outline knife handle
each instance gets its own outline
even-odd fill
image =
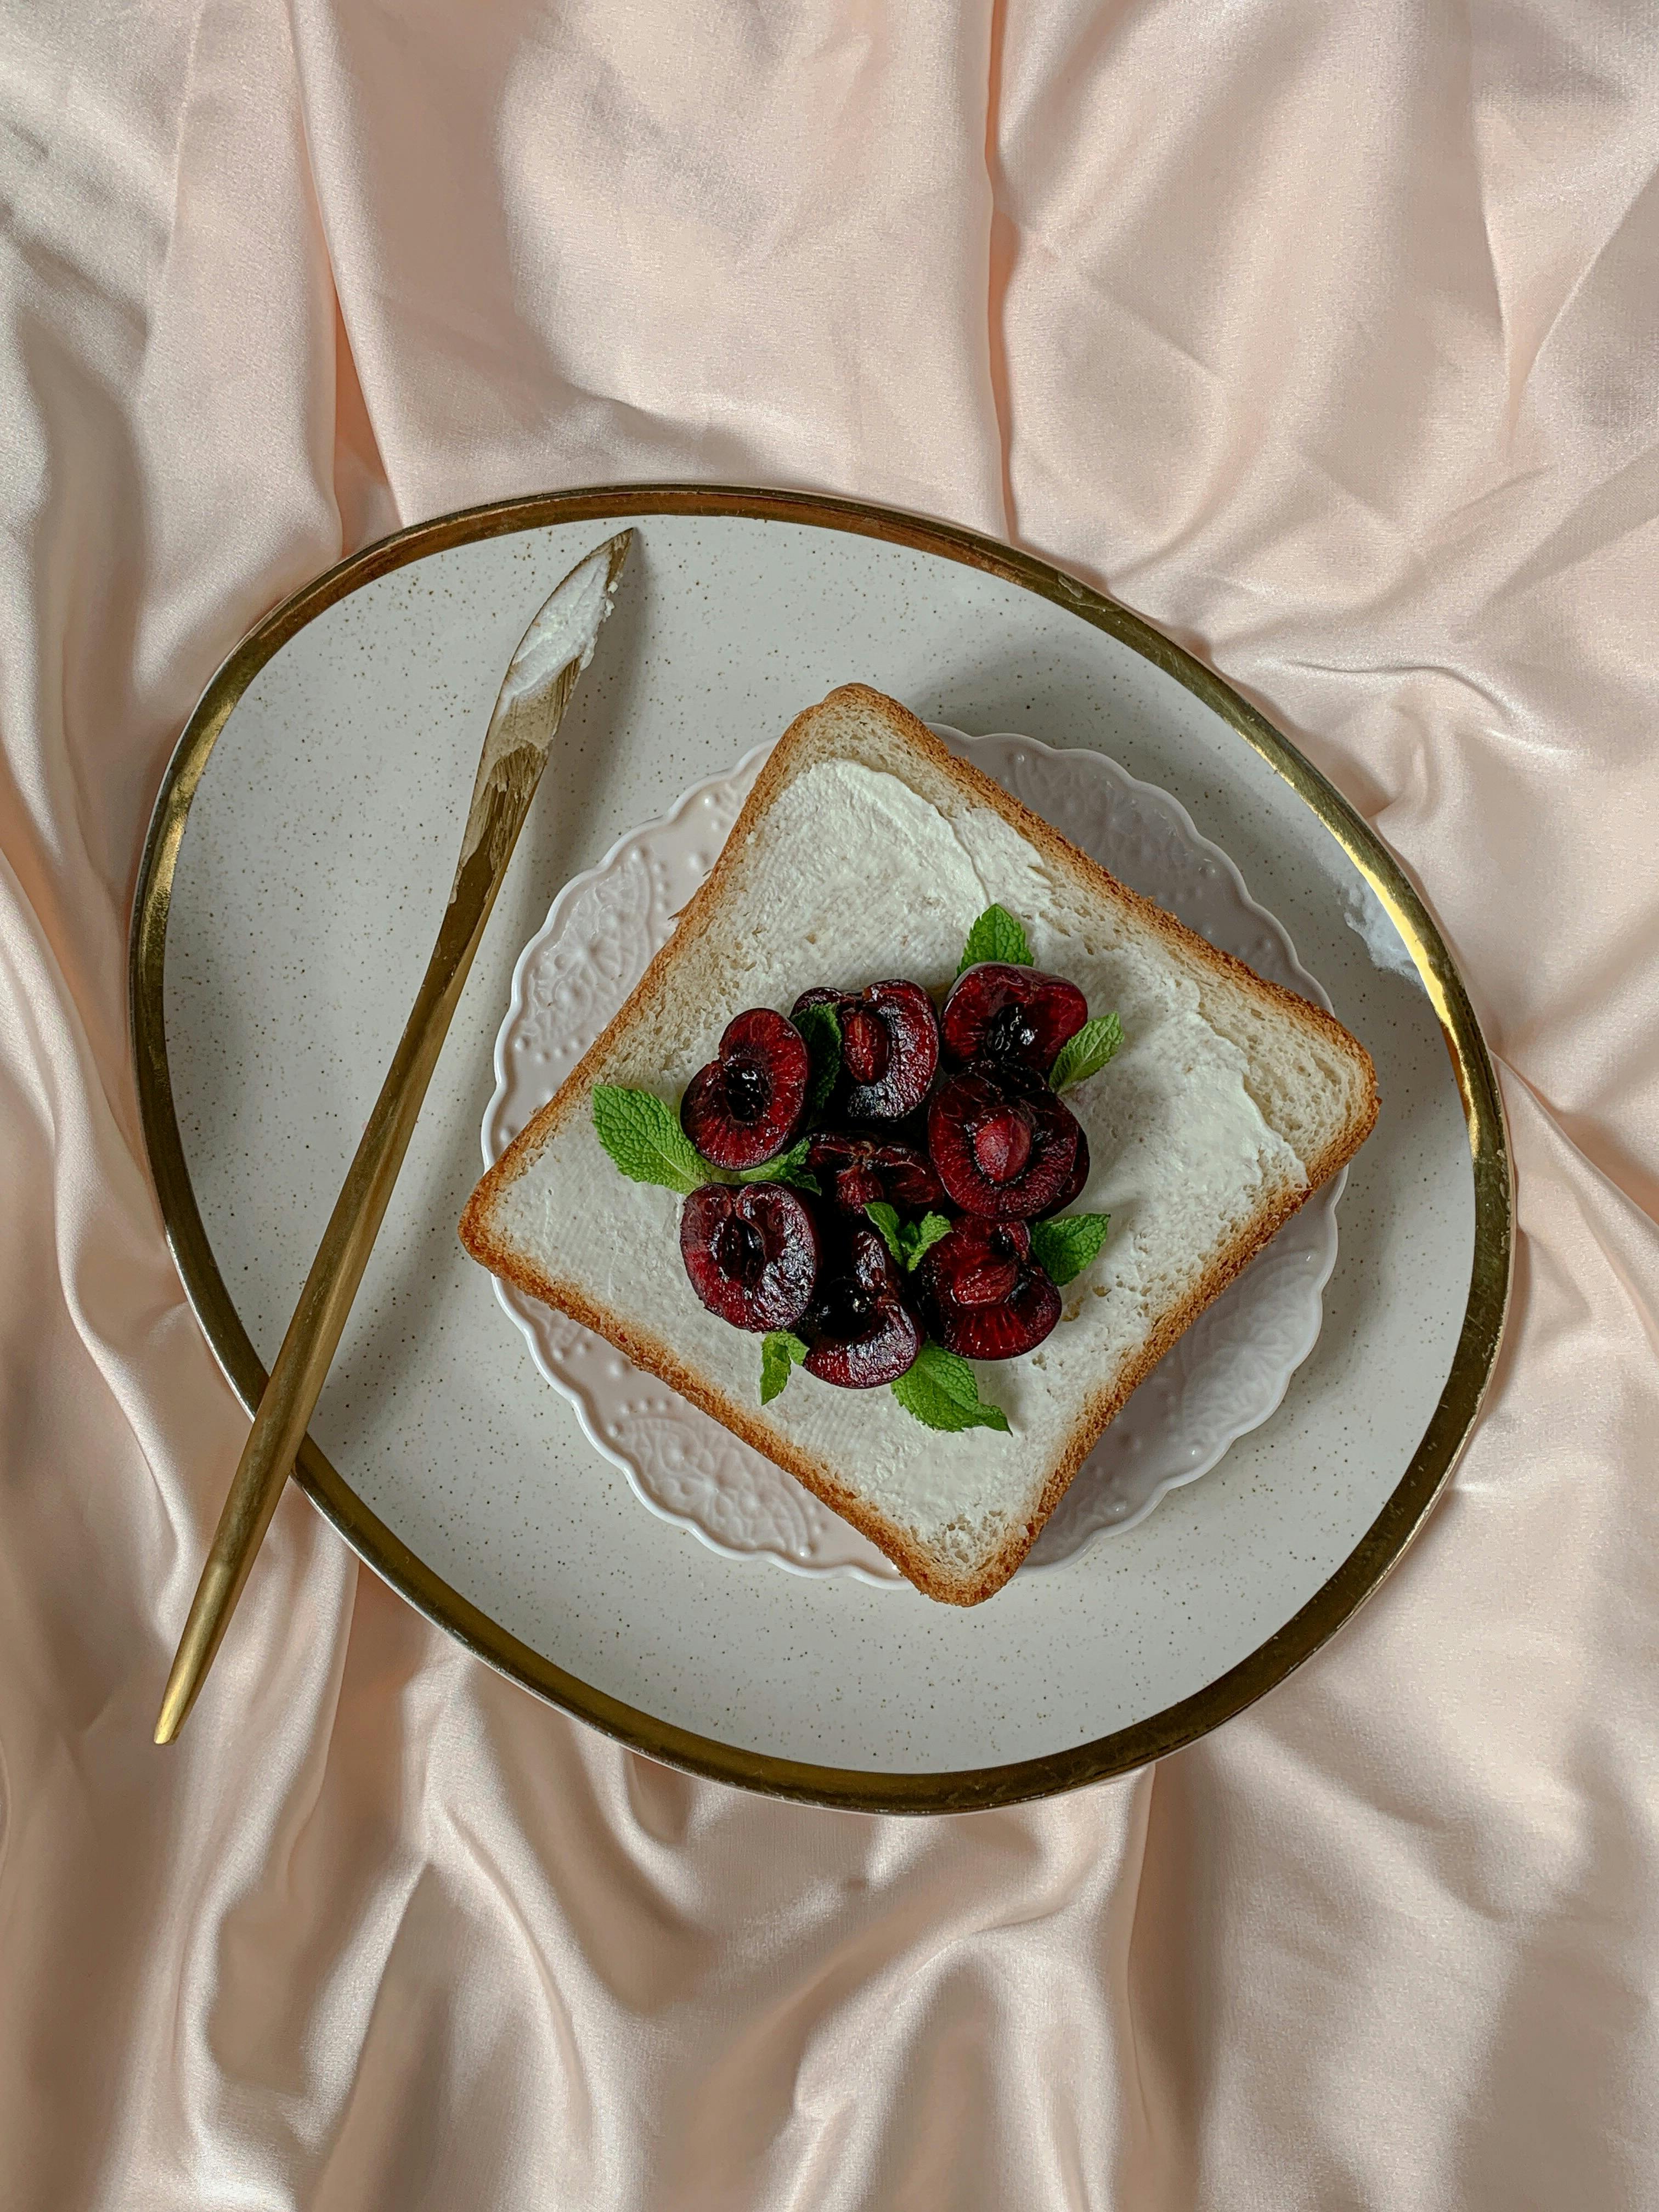
[[[465,854],[417,997],[349,1168],[264,1391],[214,1536],[167,1684],[154,1734],[159,1745],[176,1737],[210,1668],[306,1433],[362,1280],[453,1014],[534,792],[536,778],[514,775],[497,783],[471,850]]]

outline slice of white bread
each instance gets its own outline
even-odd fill
[[[1017,1568],[1100,1433],[1158,1359],[1310,1194],[1348,1160],[1373,1126],[1378,1104],[1370,1055],[1334,1018],[1217,951],[1116,880],[941,744],[902,707],[870,689],[848,685],[794,720],[766,763],[714,869],[621,1011],[568,1079],[478,1184],[459,1227],[465,1247],[487,1267],[590,1328],[788,1471],[870,1537],[928,1596],[969,1606],[993,1595]],[[1108,1066],[1066,1093],[1091,1146],[1090,1183],[1068,1212],[1109,1212],[1112,1230],[1097,1259],[1063,1291],[1063,1319],[1035,1353],[978,1367],[981,1394],[1003,1407],[1012,1430],[938,1433],[917,1423],[887,1389],[844,1391],[799,1372],[768,1407],[759,1401],[760,1340],[706,1312],[687,1281],[678,1246],[678,1197],[621,1176],[594,1134],[590,1094],[599,1082],[650,1090],[674,1104],[735,1013],[757,1005],[787,1012],[803,988],[911,977],[943,998],[973,920],[994,901],[1023,921],[1036,963],[1080,985],[1094,1014],[1118,1012],[1127,1042]]]

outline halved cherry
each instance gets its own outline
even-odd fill
[[[1031,1255],[1030,1232],[1025,1222],[967,1219],[929,1250],[922,1263],[924,1310],[932,1332],[948,1350],[972,1358],[994,1360],[1021,1356],[1039,1346],[1058,1322],[1062,1307],[1059,1291]]]
[[[783,1152],[796,1133],[804,1112],[811,1071],[808,1047],[791,1021],[770,1009],[757,1009],[738,1015],[722,1034],[717,1058],[697,1073],[686,1090],[681,1106],[681,1124],[697,1151],[714,1164],[731,1170],[757,1167]]]
[[[853,1228],[841,1253],[826,1263],[800,1328],[811,1348],[805,1364],[808,1372],[828,1382],[851,1389],[870,1389],[896,1379],[914,1364],[921,1346],[919,1324],[901,1297],[902,1276],[884,1240],[872,1227]]]
[[[688,1278],[705,1308],[737,1328],[757,1332],[792,1328],[811,1300],[818,1273],[821,1246],[814,1218],[798,1194],[783,1184],[744,1186],[705,1185],[688,1196],[682,1211],[679,1241]]]
[[[859,1120],[895,1121],[911,1114],[922,1105],[939,1066],[939,1053],[938,1018],[927,992],[911,981],[897,980],[873,984],[860,993],[837,994],[818,986],[800,995],[793,1011],[798,1015],[811,1004],[836,1004],[842,1040],[842,1066],[848,1086],[842,1101],[848,1115]]]
[[[944,1203],[943,1191],[924,1152],[915,1145],[900,1140],[826,1130],[814,1134],[810,1141],[806,1164],[825,1192],[843,1212],[860,1212],[871,1202],[882,1200],[901,1208],[921,1212]]]
[[[951,1079],[938,1088],[930,1102],[927,1121],[928,1156],[948,1197],[969,1213],[999,1219],[1029,1219],[1054,1206],[1073,1176],[1081,1130],[1075,1118],[1040,1079],[1024,1068],[1000,1069],[982,1066]]]
[[[1085,994],[1066,979],[1031,968],[1001,963],[981,963],[963,971],[951,989],[941,1018],[941,1031],[946,1056],[960,1064],[979,1060],[1018,1062],[1046,1075],[1061,1048],[1088,1018]]]

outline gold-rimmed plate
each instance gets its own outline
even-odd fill
[[[368,1562],[434,1620],[525,1685],[650,1754],[744,1785],[866,1810],[953,1810],[1018,1801],[1122,1771],[1192,1740],[1283,1679],[1376,1589],[1427,1511],[1475,1414],[1496,1352],[1508,1285],[1512,1217],[1507,1151],[1494,1077],[1452,961],[1405,878],[1341,798],[1231,688],[1126,611],[1044,563],[969,533],[884,509],[781,494],[655,486],[513,502],[425,524],[347,562],[277,610],[225,664],[190,721],[157,803],[134,913],[133,1013],[144,1127],[168,1231],[192,1303],[235,1388],[253,1401],[413,989],[482,723],[526,612],[589,543],[624,519],[640,527],[629,586],[573,709],[458,1018],[369,1277],[297,1473],[311,1496]],[[561,884],[628,830],[849,678],[878,684],[934,720],[1097,747],[1176,794],[1274,914],[1377,1060],[1384,1111],[1350,1179],[1322,1338],[1279,1413],[1206,1479],[1109,1548],[962,1613],[913,1596],[745,1573],[638,1507],[529,1367],[520,1340],[454,1241],[514,960]]]

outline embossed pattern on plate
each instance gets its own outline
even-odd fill
[[[1055,1566],[1143,1519],[1168,1492],[1210,1471],[1237,1437],[1269,1418],[1319,1334],[1323,1288],[1335,1263],[1338,1178],[1308,1204],[1187,1333],[1136,1392],[1085,1464],[1021,1571]],[[483,1124],[483,1158],[491,1164],[563,1081],[626,999],[715,860],[769,748],[758,748],[732,772],[686,793],[669,817],[624,837],[597,867],[567,884],[520,958],[495,1054],[496,1086]],[[641,1503],[730,1558],[767,1558],[794,1572],[850,1574],[874,1584],[898,1582],[897,1571],[863,1537],[776,1466],[569,1318],[498,1282],[496,1295],[526,1335],[537,1368],[572,1405],[589,1440],[625,1474]],[[1279,924],[1251,899],[1232,861],[1197,831],[1180,803],[1100,754],[1007,734],[975,738],[936,725],[937,734],[1118,876],[1265,976],[1328,1007]]]

